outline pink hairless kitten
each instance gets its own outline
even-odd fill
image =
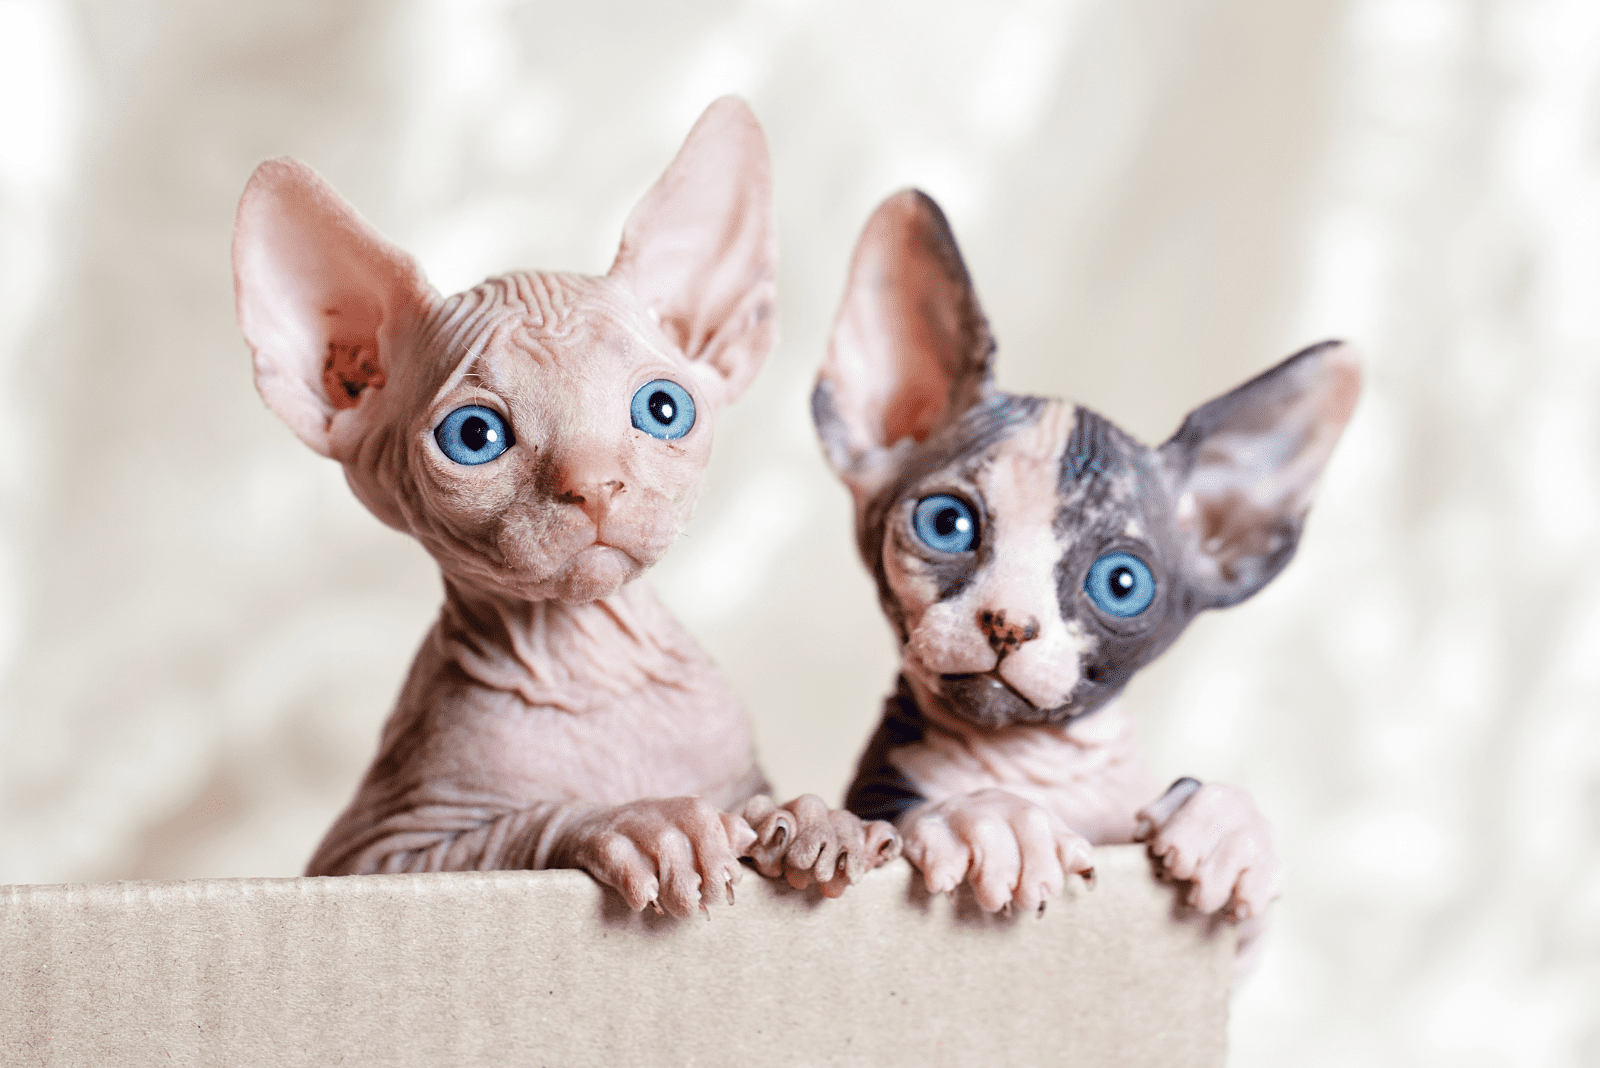
[[[433,290],[412,258],[385,240],[307,166],[287,158],[261,164],[242,195],[233,242],[238,311],[263,399],[309,447],[341,463],[353,492],[382,521],[417,538],[442,567],[446,604],[418,654],[365,780],[310,862],[308,874],[559,867],[583,868],[639,909],[650,903],[680,917],[730,893],[745,854],[765,873],[833,895],[899,849],[892,826],[863,822],[808,795],[778,809],[768,797],[745,714],[704,655],[638,577],[668,549],[687,517],[709,452],[715,415],[750,383],[774,340],[775,248],[767,151],[757,121],[739,100],[721,99],[707,109],[670,167],[629,217],[616,260],[606,276],[513,272],[446,299]]]
[[[848,794],[847,806],[862,817],[896,821],[931,893],[969,881],[982,908],[1041,908],[1071,873],[1092,874],[1094,844],[1146,841],[1160,875],[1188,884],[1187,903],[1200,912],[1252,922],[1279,892],[1280,871],[1266,824],[1243,790],[1184,777],[1162,794],[1133,745],[1128,722],[1114,700],[1133,674],[1163,651],[1201,610],[1238,604],[1261,588],[1290,562],[1315,483],[1355,404],[1360,376],[1352,350],[1334,341],[1310,348],[1191,413],[1170,441],[1152,450],[1098,415],[1068,402],[1001,393],[991,384],[995,343],[947,223],[935,203],[918,192],[903,192],[881,206],[866,227],[813,401],[814,418],[830,461],[855,497],[858,545],[903,648],[903,673]]]

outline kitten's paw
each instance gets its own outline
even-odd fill
[[[783,877],[798,890],[816,882],[825,896],[838,897],[865,872],[900,856],[901,840],[893,825],[880,821],[863,821],[847,810],[832,810],[819,798],[808,793],[780,807],[764,794],[749,800],[741,814],[754,831],[756,839],[745,852],[764,876]]]
[[[1269,826],[1243,790],[1222,784],[1201,785],[1194,779],[1179,779],[1163,796],[1139,811],[1139,839],[1145,841],[1159,876],[1188,885],[1184,901],[1198,912],[1209,915],[1226,909],[1227,918],[1241,922],[1261,917],[1271,901],[1281,893],[1281,867],[1272,844]]]
[[[682,919],[716,901],[733,902],[733,886],[743,874],[738,858],[755,836],[742,817],[723,812],[697,797],[640,800],[591,813],[570,828],[557,865],[583,868],[600,882],[617,890],[635,912],[649,905]]]
[[[1093,879],[1091,844],[1043,807],[1003,790],[989,789],[924,805],[912,814],[905,828],[905,854],[922,872],[929,893],[953,891],[963,880],[970,881],[980,908],[992,912],[1009,905],[1025,910],[1035,910],[1061,891],[1070,873]]]

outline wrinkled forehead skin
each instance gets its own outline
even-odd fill
[[[356,448],[345,452],[347,477],[358,497],[384,521],[417,537],[452,576],[498,582],[512,563],[503,543],[505,524],[521,515],[517,530],[526,542],[558,532],[561,504],[586,465],[624,482],[630,549],[642,567],[654,562],[688,514],[709,452],[713,417],[722,402],[721,379],[685,356],[619,279],[549,272],[519,272],[495,278],[429,307],[398,340],[387,386],[372,399],[380,402]],[[507,417],[516,445],[504,457],[476,469],[442,463],[431,440],[434,429],[447,413],[467,404],[483,404]],[[660,441],[632,429],[629,404],[640,385],[666,377],[687,389],[696,405],[696,426],[680,440]]]
[[[897,528],[906,525],[915,501],[933,493],[954,492],[978,507],[980,534],[975,550],[934,567],[936,607],[957,599],[998,609],[1025,601],[1038,605],[1040,589],[1055,594],[1045,599],[1077,640],[1079,663],[1059,665],[1069,692],[1060,707],[1026,711],[1030,721],[1062,722],[1092,712],[1118,693],[1130,677],[1170,645],[1201,607],[1185,582],[1175,533],[1174,494],[1153,451],[1090,410],[1063,401],[999,393],[913,449],[892,480],[869,499],[860,516],[859,547],[878,584],[881,602],[903,643],[913,627],[887,573],[913,535]],[[1135,620],[1115,620],[1092,608],[1082,587],[1091,563],[1110,551],[1131,551],[1149,565],[1159,586],[1155,602]],[[1012,542],[1016,523],[1047,524],[1054,548],[1018,568],[1016,560],[997,561],[996,542]],[[996,712],[957,708],[951,710],[994,727]],[[1029,597],[1019,597],[1018,582],[1030,584]],[[1007,492],[985,492],[1004,479]],[[930,572],[924,558],[915,567]]]
[[[404,387],[393,396],[401,410],[413,412],[419,422],[432,423],[428,408],[437,397],[459,383],[482,386],[515,405],[520,440],[534,440],[532,432],[567,432],[605,422],[628,426],[628,413],[603,412],[604,403],[618,392],[631,392],[624,380],[646,366],[684,379],[709,417],[717,391],[709,387],[717,378],[688,359],[633,297],[626,284],[612,278],[549,272],[521,272],[497,277],[442,302],[418,327],[411,357],[400,371]]]

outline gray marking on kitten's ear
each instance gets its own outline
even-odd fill
[[[946,216],[931,197],[914,189],[913,194],[926,220],[926,225],[920,232],[927,255],[943,268],[946,282],[958,296],[959,328],[956,335],[963,344],[947,347],[940,355],[951,383],[945,414],[945,421],[981,403],[992,390],[993,367],[997,344]]]
[[[1207,607],[1226,607],[1252,596],[1286,566],[1296,550],[1313,489],[1354,408],[1360,385],[1360,369],[1352,348],[1332,340],[1308,348],[1191,413],[1173,437],[1157,451],[1176,491],[1178,525],[1188,579]]]
[[[852,460],[849,437],[835,396],[836,384],[831,380],[820,377],[813,389],[810,399],[812,419],[827,458],[836,471],[844,471],[851,466]]]

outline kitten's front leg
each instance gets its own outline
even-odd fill
[[[1249,969],[1258,949],[1268,905],[1282,892],[1282,868],[1271,840],[1270,828],[1245,792],[1235,787],[1182,778],[1138,813],[1139,829],[1135,839],[1145,841],[1159,876],[1188,884],[1185,903],[1204,915],[1221,914],[1240,925],[1236,973]]]
[[[747,803],[741,813],[757,837],[746,853],[765,877],[783,877],[797,890],[816,882],[825,897],[838,897],[864,873],[900,856],[902,839],[892,824],[879,820],[864,821],[846,809],[832,810],[818,796],[807,794],[778,807],[767,795],[757,795]]]
[[[920,805],[902,818],[906,857],[921,870],[929,893],[951,892],[965,879],[971,883],[979,906],[990,913],[1010,904],[1025,910],[1039,909],[1049,898],[1061,892],[1068,874],[1080,874],[1087,880],[1094,876],[1090,843],[1043,807],[1002,789],[987,789]]]
[[[733,899],[732,887],[743,874],[739,858],[755,840],[755,833],[741,816],[722,812],[697,796],[636,801],[608,808],[589,806],[561,830],[559,842],[552,851],[548,867],[581,867],[602,883],[617,890],[635,912],[651,904],[678,918],[686,918],[712,901]]]

